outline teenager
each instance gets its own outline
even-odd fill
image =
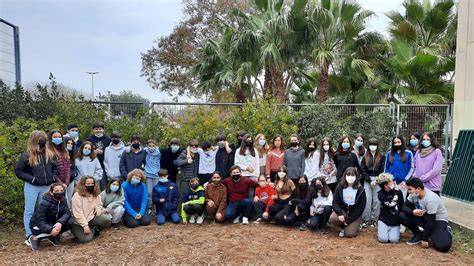
[[[227,204],[227,189],[225,185],[221,183],[221,174],[217,171],[212,174],[211,183],[209,183],[205,189],[206,205],[206,209],[207,215],[211,217],[212,223],[216,222],[223,222],[225,217],[224,216],[224,211]]]
[[[69,154],[67,150],[63,141],[63,137],[61,132],[57,130],[51,130],[49,137],[49,142],[50,148],[53,152],[56,159],[56,164],[58,168],[57,176],[59,180],[58,181],[62,183],[67,187],[70,182],[70,163]]]
[[[204,189],[199,183],[199,178],[195,177],[190,180],[188,189],[185,193],[183,197],[182,204],[182,210],[181,215],[184,223],[186,224],[188,221],[187,217],[189,214],[189,223],[192,224],[196,223],[197,224],[202,224],[204,220],[204,215],[205,193]]]
[[[161,156],[160,163],[160,167],[168,170],[169,175],[168,177],[171,182],[176,183],[177,183],[176,176],[179,170],[176,161],[178,157],[182,152],[183,150],[180,146],[180,140],[177,138],[172,138],[170,142],[169,143],[169,147],[160,149]]]
[[[75,155],[79,147],[76,146],[76,144],[72,138],[68,137],[63,137],[66,149],[68,153],[69,163],[70,170],[69,171],[70,175],[69,180],[70,181],[66,189],[66,197],[67,203],[69,208],[71,208],[71,202],[72,196],[74,192],[75,182],[74,180],[77,174],[77,171],[75,165]]]
[[[244,136],[248,133],[244,130],[239,130],[236,135],[237,143],[238,144],[234,144],[230,145],[232,152],[230,155],[229,160],[229,164],[231,168],[234,164],[235,166],[235,158],[236,150],[241,147],[241,143],[242,143]]]
[[[104,155],[105,149],[109,146],[111,142],[111,138],[104,134],[105,130],[105,128],[104,123],[100,122],[97,122],[92,125],[93,129],[94,135],[91,136],[85,139],[93,144],[93,150],[97,158],[98,159],[102,169],[104,169]],[[101,179],[97,179],[97,180],[101,180],[100,185],[101,185],[101,189],[104,189],[107,183],[105,178],[102,180],[102,178]]]
[[[75,156],[75,161],[76,173],[75,182],[78,182],[82,177],[87,176],[93,176],[99,182],[103,177],[103,171],[99,161],[96,156],[96,154],[94,151],[94,147],[92,143],[88,141],[84,141]]]
[[[120,162],[120,169],[122,180],[127,179],[128,173],[135,169],[139,169],[143,170],[146,163],[146,156],[147,154],[141,144],[141,139],[139,135],[133,134],[130,141],[131,143],[130,147],[127,147],[123,153]]]
[[[257,149],[254,148],[253,138],[250,134],[246,134],[243,138],[241,145],[236,151],[235,156],[234,163],[240,167],[242,176],[250,178],[253,180],[257,180],[257,178],[260,174],[260,161]]]
[[[140,226],[146,226],[151,223],[149,215],[147,211],[148,194],[146,184],[145,185],[146,179],[145,175],[143,171],[139,169],[134,169],[128,174],[126,182],[122,183],[122,188],[125,197],[124,202],[125,213],[123,219],[125,226],[130,228],[134,228]]]
[[[259,174],[261,175],[265,175],[266,173],[266,169],[267,155],[270,148],[268,144],[267,143],[266,138],[264,134],[259,134],[255,137],[255,141],[254,141],[256,149],[257,149],[257,153],[259,160],[260,169]]]
[[[296,185],[294,196],[290,202],[288,208],[289,208],[289,212],[285,219],[285,223],[288,225],[298,225],[300,231],[306,231],[306,222],[309,218],[309,210],[310,202],[308,197],[309,185],[307,176],[302,176],[298,179],[298,183]]]
[[[351,167],[355,167],[360,174],[360,165],[356,155],[353,151],[353,146],[352,141],[349,136],[344,136],[340,139],[336,154],[334,156],[334,160],[337,170],[337,178],[338,182],[340,182],[344,173],[347,168]]]
[[[78,243],[86,243],[92,241],[94,237],[98,236],[100,231],[111,226],[111,216],[103,211],[102,201],[100,195],[100,188],[97,180],[91,176],[85,176],[81,178],[76,186],[76,192],[73,196],[72,201],[72,211],[74,223],[71,229],[72,234],[75,236]]]
[[[421,137],[421,133],[420,132],[416,132],[410,135],[407,147],[412,153],[413,154],[415,154],[417,151],[419,147]]]
[[[122,140],[121,133],[117,131],[113,131],[111,135],[111,144],[105,148],[104,155],[104,169],[106,173],[108,181],[115,179],[121,179],[120,165],[120,161],[123,154],[125,150],[125,145]]]
[[[165,224],[166,220],[171,220],[175,224],[181,223],[181,219],[178,213],[179,193],[177,185],[168,179],[169,174],[168,170],[164,169],[160,169],[158,173],[158,183],[154,187],[152,191],[152,195],[153,203],[156,207],[156,222],[159,226]]]
[[[68,137],[72,139],[74,142],[77,148],[78,148],[81,146],[82,142],[79,138],[79,128],[77,125],[77,124],[72,123],[67,126],[67,132],[64,136],[64,137]]]
[[[288,170],[288,176],[295,184],[299,177],[304,175],[305,169],[305,151],[300,146],[301,142],[301,138],[296,134],[290,135],[290,148],[285,150],[284,159],[284,164]]]
[[[355,155],[356,155],[359,162],[360,164],[364,156],[366,152],[366,148],[364,146],[364,138],[362,133],[356,133],[354,137],[354,144],[353,151]]]
[[[360,225],[362,221],[362,216],[366,203],[366,197],[363,186],[360,183],[360,178],[356,167],[348,167],[345,171],[336,189],[333,200],[333,212],[330,217],[329,222],[341,228],[339,235],[341,237],[355,237],[358,233]]]
[[[125,199],[123,191],[122,191],[120,179],[116,178],[113,178],[109,180],[105,190],[101,192],[100,196],[102,201],[102,205],[104,209],[104,213],[111,215],[111,224],[113,229],[119,229],[119,224],[121,221],[125,211],[124,207],[124,203]]]
[[[402,224],[413,232],[413,236],[406,244],[413,245],[420,243],[423,248],[428,248],[430,239],[433,248],[441,252],[448,252],[452,244],[452,236],[451,229],[448,224],[448,213],[440,197],[435,193],[425,188],[422,181],[417,178],[411,178],[406,183],[409,195],[403,207],[403,211],[400,215],[402,220]],[[420,227],[424,229],[422,233]]]
[[[320,170],[320,163],[319,161],[321,156],[320,155],[319,151],[317,151],[317,143],[315,139],[313,138],[309,138],[306,143],[305,152],[305,168],[304,175],[307,176],[309,182],[310,182],[317,177],[321,175]]]
[[[268,180],[269,178],[271,183],[275,182],[275,180],[278,170],[283,164],[284,160],[285,146],[283,137],[280,135],[275,135],[272,139],[272,143],[271,148],[267,154],[266,170],[265,172]]]
[[[33,251],[39,251],[41,240],[46,239],[55,246],[60,246],[60,235],[71,228],[69,221],[71,216],[65,198],[65,185],[61,183],[53,183],[49,188],[48,192],[43,195],[43,200],[36,209],[32,218],[31,218],[29,226],[32,233],[29,239]]]
[[[327,224],[332,211],[333,194],[327,184],[324,175],[313,180],[312,185],[311,183],[312,188],[308,195],[311,204],[309,214],[310,214],[310,218],[308,223],[308,227],[313,230],[319,229],[320,233],[326,234],[328,233],[327,228]]]
[[[24,181],[24,197],[25,201],[23,219],[26,236],[27,240],[24,242],[28,245],[30,245],[28,238],[32,233],[29,226],[31,217],[32,217],[37,203],[41,203],[44,193],[48,191],[51,184],[56,182],[58,169],[55,162],[54,153],[48,144],[48,137],[44,131],[35,131],[31,132],[27,144],[27,150],[20,155],[20,159],[15,169],[15,175],[20,179]]]
[[[181,199],[183,194],[187,191],[189,187],[189,183],[191,179],[198,176],[199,168],[199,163],[200,157],[198,151],[198,141],[194,139],[189,141],[187,149],[184,149],[176,160],[176,165],[180,166],[180,177],[178,187],[179,187],[180,197]]]
[[[393,180],[393,175],[386,173],[382,173],[376,177],[377,185],[381,188],[378,193],[378,197],[381,204],[378,225],[378,240],[382,243],[398,243],[400,239],[400,221],[399,214],[402,209],[404,202],[403,194]]]
[[[267,222],[271,222],[273,221],[278,224],[285,224],[285,218],[288,213],[288,206],[296,187],[294,183],[288,176],[288,169],[283,164],[277,172],[277,176],[275,182],[275,195],[272,197],[274,201],[273,205],[269,206]]]
[[[274,187],[267,183],[267,179],[264,175],[260,175],[257,181],[259,186],[256,188],[253,203],[254,208],[257,214],[257,218],[255,223],[259,223],[268,218],[268,208],[274,203],[273,198],[275,192]]]
[[[404,198],[406,198],[407,190],[405,185],[405,181],[409,179],[412,175],[414,171],[414,161],[413,154],[408,150],[406,150],[405,142],[403,138],[399,135],[392,138],[390,151],[386,154],[386,158],[385,163],[384,172],[392,174],[394,177],[394,181],[400,186],[400,190],[403,192]]]
[[[414,159],[414,176],[420,179],[423,183],[424,187],[430,190],[435,193],[439,196],[440,194],[442,181],[441,174],[443,163],[443,158],[439,143],[432,133],[426,132],[421,137],[422,140]]]
[[[334,161],[335,151],[333,148],[331,138],[326,137],[321,140],[320,151],[320,159],[319,159],[321,175],[325,177],[325,181],[333,194],[338,183],[337,176],[337,170]]]
[[[201,185],[203,185],[211,180],[212,174],[216,168],[216,158],[218,151],[218,147],[214,147],[207,141],[203,141],[200,148],[198,148],[199,158],[200,158],[199,163],[198,175]],[[229,148],[228,152],[231,153],[231,149]]]
[[[157,146],[156,140],[150,139],[147,142],[147,147],[144,149],[146,154],[145,159],[144,168],[146,179],[146,184],[148,192],[149,197],[148,202],[148,207],[150,213],[153,205],[152,199],[153,189],[159,182],[158,178],[159,178],[160,165],[161,155],[160,150]]]
[[[229,172],[230,166],[231,168],[230,161],[230,157],[232,153],[232,149],[226,139],[225,135],[221,134],[220,134],[216,137],[216,141],[218,149],[217,151],[215,163],[216,164],[215,171],[221,173],[222,177],[226,177],[230,175]]]

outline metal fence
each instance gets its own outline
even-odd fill
[[[142,102],[117,102],[97,101],[85,102],[90,103],[95,106],[97,112],[103,111],[106,115],[106,119],[116,119],[121,117],[126,116],[134,118],[139,114],[147,114],[148,110],[148,106]]]

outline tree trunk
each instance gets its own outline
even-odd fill
[[[286,102],[287,99],[285,91],[286,91],[285,86],[283,71],[279,67],[272,65],[266,65],[265,68],[264,96],[264,99],[269,99],[273,98],[281,102]]]
[[[318,85],[316,93],[316,103],[325,103],[328,99],[328,78],[329,66],[328,64],[324,64],[321,68],[319,78]]]
[[[246,101],[246,97],[244,92],[240,86],[236,86],[234,89],[234,97],[236,101],[236,102],[241,103],[245,103]]]

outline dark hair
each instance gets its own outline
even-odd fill
[[[105,126],[103,122],[98,121],[96,122],[92,125],[93,130],[94,129],[97,128],[101,128],[105,129]]]
[[[316,151],[317,145],[317,143],[315,139],[313,138],[309,138],[308,140],[307,138],[305,149],[305,158],[308,158],[310,155],[313,156],[315,151]],[[309,145],[312,143],[314,143],[315,149],[314,151],[310,151],[309,149]]]
[[[100,193],[100,189],[99,184],[97,180],[91,176],[83,176],[76,185],[75,188],[75,190],[80,196],[85,197],[86,197],[92,194],[94,197],[98,197]],[[94,182],[94,191],[91,193],[86,190],[85,184],[87,180],[88,179],[92,179]]]
[[[158,171],[158,176],[160,177],[169,175],[168,174],[168,170],[163,168]]]
[[[84,156],[82,152],[86,144],[91,146],[91,152],[89,156],[91,160],[91,162],[96,158],[96,154],[94,152],[95,148],[92,142],[88,141],[84,141],[81,145],[77,152],[76,151],[75,158],[79,158],[81,161],[84,157]]]
[[[238,169],[241,173],[241,170],[240,166],[236,165],[232,165],[234,166],[230,167],[229,172],[230,174],[233,170]]]
[[[340,138],[337,150],[338,153],[348,152],[352,152],[353,148],[353,144],[352,140],[349,136],[345,135]],[[347,138],[349,141],[349,145],[350,143],[348,150],[346,151],[343,150],[342,145],[343,141]]]
[[[396,136],[392,138],[391,145],[390,156],[389,163],[392,164],[394,163],[394,159],[396,152],[396,150],[394,144],[394,140],[398,138],[401,142],[400,156],[400,160],[403,162],[407,161],[406,160],[406,151],[405,153],[406,146],[404,138],[400,135],[396,135]]]
[[[77,124],[73,123],[69,124],[68,123],[67,130],[69,130],[73,128],[78,128]]]
[[[279,138],[280,138],[281,142],[280,149],[280,151],[284,151],[285,147],[285,142],[283,136],[279,134],[275,135],[272,139],[272,142],[271,149],[274,149],[275,148],[275,144],[274,144],[276,139]]]
[[[170,141],[169,145],[171,146],[172,145],[179,145],[180,144],[180,140],[177,138],[172,138]]]
[[[406,181],[406,186],[408,186],[412,187],[416,189],[417,188],[419,188],[423,190],[424,188],[423,182],[418,178],[414,177],[411,178]]]
[[[330,188],[329,187],[326,182],[326,180],[324,176],[320,176],[312,180],[311,185],[312,188],[310,194],[311,199],[319,197],[318,196],[318,192],[315,186],[316,186],[316,181],[318,180],[321,182],[322,186],[321,196],[326,197],[328,197],[331,192]]]
[[[434,148],[438,148],[439,150],[440,146],[440,145],[438,141],[434,135],[430,132],[426,132],[421,135],[421,139],[422,141],[424,136],[428,136],[429,137],[431,142],[431,146]],[[420,145],[420,148],[424,148],[423,145]]]
[[[373,163],[373,166],[376,167],[381,163],[382,155],[380,152],[379,143],[377,139],[375,138],[370,138],[369,141],[369,146],[372,145],[377,145],[378,147],[375,153],[375,159]],[[367,166],[368,166],[370,158],[371,158],[371,153],[369,150],[364,156],[363,161],[366,167]]]
[[[216,142],[225,141],[226,141],[226,136],[222,134],[218,134],[216,138]]]
[[[55,154],[62,153],[65,158],[68,159],[69,159],[69,153],[66,147],[63,135],[59,130],[55,129],[52,129],[49,135],[49,144],[51,149]],[[61,144],[57,145],[56,146],[53,142],[52,144],[52,135],[56,133],[58,133],[60,134],[63,141]]]
[[[339,185],[343,186],[342,187],[342,188],[346,188],[350,185],[347,182],[345,177],[349,174],[357,176],[356,177],[356,179],[353,185],[352,184],[352,188],[357,189],[360,185],[360,179],[359,174],[356,167],[348,167],[344,172]]]
[[[209,149],[210,147],[211,149],[211,143],[208,141],[204,141],[200,143],[202,144],[200,145],[201,147],[204,151]]]
[[[278,168],[277,173],[281,171],[285,172],[286,174],[284,178],[283,179],[283,180],[280,178],[278,174],[275,177],[275,187],[276,189],[276,185],[280,179],[281,180],[284,181],[284,179],[289,179],[288,174],[288,168],[284,165],[283,165]]]
[[[114,131],[112,132],[110,137],[113,138],[118,138],[120,139],[122,137],[120,132],[118,131]]]
[[[304,179],[309,188],[309,183],[308,179],[306,175],[302,175],[304,176],[301,176],[296,179],[297,181],[297,183],[295,185],[295,197],[298,199],[302,199],[307,197],[308,191],[310,189],[308,189],[304,192],[299,190],[299,181],[301,178],[305,178]]]
[[[422,134],[420,133],[422,132],[414,132],[414,133],[410,135],[410,139],[412,135],[413,136],[417,139],[420,140]]]
[[[119,194],[117,195],[121,195],[122,194],[121,181],[117,178],[113,178],[109,180],[105,189],[106,193],[110,193],[112,192],[110,188],[111,184],[115,182],[118,182],[119,183],[119,187],[117,191],[113,193]]]
[[[365,145],[361,145],[361,146],[357,148],[358,156],[363,156],[365,154],[366,150],[364,146]],[[355,136],[354,140],[355,140],[360,137],[363,139],[364,139],[363,134],[361,133],[356,133]]]
[[[47,193],[53,194],[53,191],[55,187],[59,186],[63,188],[64,192],[65,192],[67,188],[64,184],[60,182],[55,182],[57,183],[54,183],[49,186],[49,190],[45,193],[43,194],[45,195],[49,194]]]
[[[240,136],[241,137],[244,138],[242,137],[248,133],[244,130],[239,130],[236,135],[237,140]]]
[[[131,139],[130,143],[131,142],[138,140],[140,142],[141,142],[141,138],[140,135],[136,134],[133,134],[131,138]]]
[[[326,152],[323,147],[325,142],[327,141],[329,146],[329,150],[327,151],[328,155],[330,161],[333,161],[335,152],[332,145],[333,145],[332,141],[329,137],[325,137],[321,140],[320,147],[320,167],[323,166],[324,162],[325,152]]]
[[[218,171],[214,171],[211,175],[211,179],[214,175],[218,174],[216,175],[220,175],[219,176],[222,180],[222,176],[220,172]]]
[[[299,147],[300,146],[302,141],[301,137],[297,134],[292,134],[290,137],[290,141],[291,143],[291,138],[297,138],[298,142]]]
[[[239,154],[243,156],[244,156],[248,148],[252,157],[255,157],[256,155],[253,140],[253,138],[251,134],[245,134],[243,138],[240,146],[240,150]],[[247,147],[246,140],[250,138],[251,140],[252,138],[252,143],[248,146]]]

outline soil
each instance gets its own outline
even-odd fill
[[[152,225],[133,229],[122,228],[118,230],[109,229],[102,232],[98,238],[89,243],[80,245],[75,243],[73,237],[63,237],[61,247],[54,247],[43,239],[40,252],[32,252],[30,248],[23,243],[23,238],[18,232],[18,237],[1,243],[0,250],[0,264],[64,263],[85,264],[228,264],[265,264],[269,265],[320,264],[338,264],[342,265],[357,264],[439,264],[474,265],[474,255],[453,250],[447,253],[440,253],[431,248],[426,250],[418,246],[409,246],[405,243],[412,235],[408,232],[402,235],[402,244],[379,244],[376,239],[376,230],[366,229],[354,239],[339,238],[335,228],[331,228],[328,235],[310,231],[301,232],[296,229],[264,224],[236,225],[179,225],[167,224],[163,226]]]

